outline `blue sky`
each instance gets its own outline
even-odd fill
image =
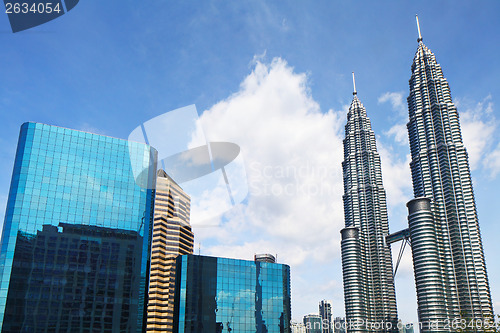
[[[334,315],[343,315],[339,233],[343,220],[340,165],[342,159],[341,144],[346,109],[352,98],[351,71],[355,72],[359,97],[365,106],[378,139],[390,212],[390,230],[395,231],[406,225],[405,203],[411,196],[405,127],[410,66],[417,46],[414,14],[419,14],[424,41],[436,55],[450,84],[454,100],[458,106],[471,161],[472,173],[494,305],[500,309],[500,265],[493,257],[500,249],[496,238],[500,235],[495,209],[500,185],[499,113],[498,109],[500,66],[498,62],[500,25],[498,18],[500,2],[496,1],[238,1],[81,1],[71,12],[51,22],[24,32],[12,34],[6,15],[0,15],[0,70],[3,80],[0,89],[0,214],[4,212],[20,124],[26,121],[34,121],[125,138],[140,124],[167,111],[195,103],[208,139],[231,141],[241,145],[250,189],[248,200],[221,218],[218,229],[194,228],[204,254],[236,256],[249,259],[260,249],[278,253],[280,262],[289,262],[292,267],[292,316],[300,321],[303,314],[317,312],[320,298],[332,299]],[[416,320],[416,308],[410,257],[408,251],[396,279],[400,317],[405,321]],[[301,185],[311,182],[317,184],[333,183],[327,193],[313,193]],[[261,189],[277,184],[282,188],[291,183],[296,185],[291,193],[280,195]],[[305,174],[293,173],[303,167]]]

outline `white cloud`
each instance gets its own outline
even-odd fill
[[[484,162],[485,166],[490,172],[490,177],[495,178],[500,171],[500,142],[495,148],[495,149],[488,154],[489,155],[485,157]]]
[[[248,229],[259,230],[256,234],[267,236],[272,242],[301,243],[308,255],[323,260],[338,254],[338,244],[332,244],[331,237],[337,238],[343,223],[341,162],[343,157],[341,130],[344,116],[342,112],[332,112],[322,113],[318,105],[309,95],[306,75],[294,73],[284,60],[274,59],[270,66],[257,61],[254,71],[241,83],[240,91],[204,112],[200,119],[205,135],[209,141],[229,141],[239,144],[244,155],[250,194],[247,204],[242,207],[244,214],[238,218],[243,221],[239,227],[247,235]],[[284,258],[300,263],[294,246],[283,244],[277,249],[294,249],[292,253],[282,254]]]
[[[399,144],[401,145],[405,145],[407,146],[409,144],[407,128],[405,124],[403,123],[402,123],[394,125],[387,131],[383,133],[389,137],[393,136],[395,141]]]
[[[281,23],[281,31],[286,32],[288,32],[290,30],[290,26],[288,20],[285,19],[287,18],[283,18],[283,19]]]
[[[388,131],[383,132],[383,134],[390,138],[393,137],[396,142],[401,145],[408,146],[408,137],[406,125],[407,117],[407,105],[404,99],[404,92],[387,92],[378,98],[378,104],[389,102],[391,105],[393,110],[396,111],[399,122],[391,127]]]
[[[279,261],[292,265],[292,272],[301,272],[300,266],[314,262],[315,267],[328,265],[340,255],[340,231],[344,225],[342,198],[343,190],[341,164],[343,157],[342,141],[345,111],[330,111],[323,113],[309,94],[306,74],[297,74],[284,60],[277,58],[267,65],[257,60],[254,70],[243,81],[238,92],[205,111],[199,118],[207,141],[228,141],[238,144],[244,157],[248,181],[249,195],[246,202],[223,216],[217,228],[195,228],[196,239],[204,244],[203,253],[207,254],[251,259],[254,253],[261,252],[278,253]],[[317,300],[327,297],[318,290],[294,290],[298,293],[316,295]],[[205,196],[202,204],[210,208],[211,196]],[[198,142],[201,133],[193,133],[193,142]],[[310,277],[310,283],[314,285],[315,274],[309,271]],[[214,196],[214,205],[219,204]],[[192,198],[193,203],[200,198]]]
[[[402,92],[387,92],[378,98],[378,103],[380,104],[381,103],[390,102],[394,110],[397,111],[400,116],[406,117],[407,115],[407,105],[405,100],[404,99],[404,93]]]
[[[469,157],[469,161],[471,170],[478,169],[485,161],[486,156],[491,150],[493,134],[497,127],[497,122],[492,113],[493,107],[491,100],[491,96],[487,96],[483,101],[474,104],[469,101],[458,100],[457,105],[463,105],[465,110],[459,110],[461,119],[461,128],[465,147],[466,146]],[[486,163],[487,167],[493,167],[492,172],[496,174],[495,161]]]
[[[252,59],[252,60],[249,65],[253,67],[254,66],[258,64],[260,62],[264,62],[266,58],[267,53],[267,49],[260,54],[255,54]]]
[[[410,156],[409,154],[402,158],[397,154],[395,153],[393,147],[384,145],[382,143],[378,143],[378,149],[381,159],[381,163],[384,187],[387,195],[387,201],[389,208],[400,206],[404,206],[411,198],[411,193],[412,185],[411,174],[409,165],[410,161]]]
[[[494,310],[493,308],[494,311],[492,312],[497,313],[498,313],[498,309],[500,309],[500,302],[496,301],[497,302],[494,302],[493,306]],[[498,320],[497,321],[498,323]]]

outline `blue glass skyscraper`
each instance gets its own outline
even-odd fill
[[[192,255],[177,256],[176,269],[176,291],[175,298],[174,331],[181,333],[221,332],[262,333],[290,333],[291,306],[290,289],[290,269],[288,265],[262,261],[258,259],[251,261]]]
[[[145,302],[154,200],[153,191],[156,173],[156,150],[144,144],[38,123],[25,123],[21,127],[2,235],[0,258],[0,328],[2,332],[81,332],[85,331],[114,332],[142,332],[144,323]],[[136,181],[133,170],[142,170]]]

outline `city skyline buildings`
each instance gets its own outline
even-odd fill
[[[498,196],[499,178],[490,164],[494,159],[493,148],[498,144],[498,133],[489,131],[498,121],[498,87],[495,83],[499,67],[495,57],[497,46],[491,42],[500,30],[495,15],[500,5],[496,0],[480,4],[462,1],[451,4],[431,1],[382,3],[364,1],[355,4],[327,3],[242,3],[227,4],[196,1],[192,4],[122,7],[112,1],[108,4],[86,4],[79,11],[32,33],[14,36],[5,34],[1,37],[10,51],[2,54],[2,67],[9,83],[1,93],[2,131],[1,211],[4,216],[19,124],[28,119],[124,138],[132,128],[158,114],[189,103],[196,103],[200,114],[221,107],[213,105],[220,101],[236,106],[232,94],[247,94],[266,105],[273,101],[240,86],[263,68],[270,73],[261,75],[255,87],[277,97],[284,90],[284,99],[297,101],[287,85],[302,76],[308,79],[303,83],[324,115],[331,111],[341,119],[332,122],[334,128],[344,125],[345,110],[351,99],[350,71],[359,72],[359,87],[368,87],[375,77],[377,84],[360,95],[370,115],[382,161],[391,229],[407,226],[405,204],[411,197],[408,163],[405,159],[408,144],[396,142],[393,126],[403,124],[403,141],[407,138],[405,123],[390,100],[380,101],[385,95],[406,99],[411,60],[416,50],[414,15],[418,11],[425,31],[425,41],[437,54],[452,88],[454,101],[461,112],[464,140],[469,152],[492,295],[498,294],[498,265],[494,259],[499,231],[495,221],[495,200]],[[294,197],[265,199],[273,204],[273,222],[264,226],[255,224],[255,220],[263,221],[266,205],[253,206],[254,190],[249,197],[248,208],[253,214],[246,217],[244,223],[280,248],[280,257],[291,264],[294,275],[294,315],[301,320],[302,315],[316,310],[318,300],[328,296],[332,300],[336,314],[343,315],[342,279],[337,235],[331,245],[326,245],[325,234],[333,234],[326,227],[321,234],[315,228],[325,215],[339,215],[320,210],[317,197],[298,205]],[[296,136],[286,144],[269,145],[277,137],[293,138],[283,131],[290,128],[309,137],[307,129],[315,125],[296,114],[299,102],[287,106],[286,115],[276,127],[271,118],[284,103],[260,112],[251,99],[245,99],[253,108],[244,109],[245,122],[232,121],[231,128],[246,135],[256,130],[263,139],[252,145],[240,138],[234,140],[246,152],[263,151],[260,155],[246,153],[247,167],[256,161],[269,165],[292,165],[280,152],[288,151],[313,167],[320,157],[326,159],[317,150],[334,151],[338,145],[337,137],[323,131],[315,146],[304,149],[304,138]],[[229,252],[243,258],[255,250],[246,228],[244,233],[229,228],[230,224],[220,224],[220,236],[231,230],[232,245],[216,246],[208,239],[206,230],[199,234],[203,253],[219,255]],[[395,283],[403,292],[415,288],[410,253],[410,260],[403,259]],[[416,321],[416,298],[402,301],[398,292],[398,316]],[[307,230],[296,233],[301,209],[316,216],[310,224],[315,241],[312,245]],[[286,201],[296,208],[291,212],[299,218],[286,221],[286,236],[280,227],[286,218],[280,208],[288,208]],[[102,8],[115,9],[126,24],[112,24]],[[288,63],[289,76],[271,63],[277,56]],[[344,217],[332,216],[331,224],[337,233]],[[327,193],[323,198],[341,212],[340,200],[330,200]],[[339,173],[339,162],[326,160],[323,165],[333,165],[332,172]],[[276,135],[270,138],[262,125],[267,123]],[[43,69],[33,58],[33,54],[44,61]],[[310,290],[310,285],[324,286],[325,290]],[[480,145],[485,135],[489,141],[483,150]],[[237,13],[247,13],[249,20],[241,20]],[[251,62],[256,59],[264,65],[258,69]],[[212,118],[225,126],[224,117]],[[307,179],[310,184],[316,184],[318,179]],[[245,251],[235,244],[247,244]],[[55,53],[67,55],[62,57],[51,57]],[[297,248],[299,239],[305,246]],[[315,110],[307,107],[309,116]],[[135,17],[136,8],[142,14]]]
[[[411,68],[412,72],[409,82],[410,91],[408,98],[409,121],[407,125],[411,155],[410,165],[415,199],[408,203],[409,213],[410,236],[412,240],[413,259],[420,321],[438,321],[440,326],[444,331],[447,323],[462,319],[485,322],[493,319],[493,310],[481,236],[479,225],[467,151],[463,143],[458,111],[452,99],[449,85],[434,54],[423,42],[417,16],[418,45]],[[431,332],[432,328],[426,327],[421,332]],[[453,331],[453,326],[447,329]]]
[[[386,332],[395,330],[386,327],[385,323],[389,323],[394,329],[397,325],[397,313],[391,251],[384,239],[389,232],[385,190],[383,186],[380,156],[377,150],[375,136],[365,108],[358,98],[353,72],[353,98],[347,116],[347,122],[345,126],[344,153],[344,160],[342,164],[344,188],[343,200],[344,204],[345,228],[341,230],[342,238],[341,245],[346,321],[359,329],[348,330],[352,332],[361,332],[367,330],[375,332]],[[370,323],[385,324],[376,328],[370,328]]]

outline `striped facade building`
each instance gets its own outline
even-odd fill
[[[178,255],[193,254],[194,237],[190,224],[190,198],[174,180],[163,170],[159,170],[157,174],[152,245],[147,326],[147,332],[173,332],[174,299],[175,287],[175,260]]]
[[[343,203],[344,201],[345,227],[341,232],[342,237],[341,246],[347,332],[393,332],[397,325],[397,314],[391,252],[390,248],[385,241],[385,236],[389,233],[385,190],[383,186],[380,159],[376,146],[375,136],[365,109],[358,97],[354,86],[354,97],[349,109],[345,128],[343,172],[344,186]],[[380,323],[389,323],[394,328],[380,327]]]
[[[415,199],[408,203],[409,213],[409,227],[412,246],[418,305],[419,318],[421,322],[439,321],[441,325],[464,318],[468,321],[473,318],[481,321],[493,316],[491,297],[482,245],[467,153],[463,143],[458,112],[452,100],[449,85],[432,51],[423,44],[419,28],[418,46],[411,68],[412,73],[409,81],[410,91],[408,99],[409,115],[408,129],[411,155],[411,170]],[[447,329],[443,326],[439,328],[439,332],[456,331],[452,328]],[[424,328],[421,332],[437,332],[431,328]]]

